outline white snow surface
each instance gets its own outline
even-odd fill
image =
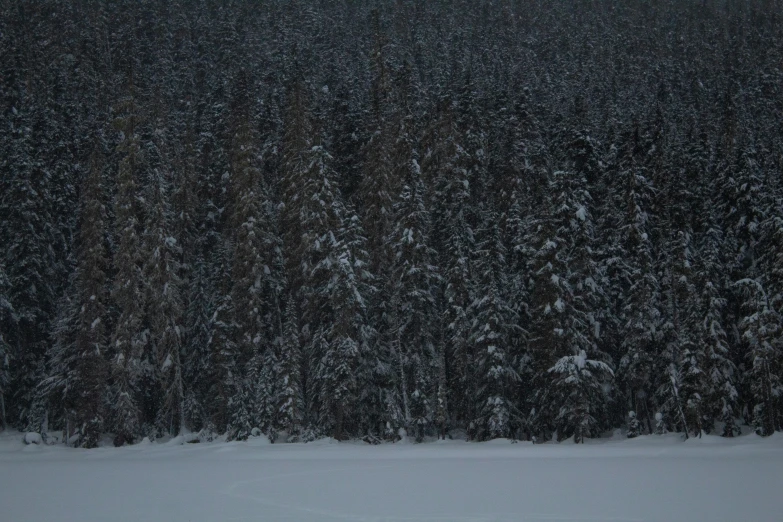
[[[678,434],[593,440],[583,445],[515,443],[503,439],[480,444],[457,441],[371,446],[360,443],[337,443],[330,439],[307,444],[271,444],[262,438],[232,443],[177,444],[181,439],[116,448],[80,450],[57,446],[23,445],[23,433],[0,433],[0,510],[3,520],[18,522],[101,522],[300,521],[405,522],[682,521],[779,521],[783,519],[783,433],[764,439],[752,434],[729,440],[712,435],[682,442]]]
[[[43,442],[41,435],[38,433],[33,432],[29,432],[24,434],[23,440],[25,444],[42,444]]]

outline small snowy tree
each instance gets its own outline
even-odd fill
[[[277,373],[278,429],[287,433],[289,442],[296,442],[300,435],[303,422],[303,411],[304,407],[301,386],[301,371],[302,357],[296,309],[293,300],[289,300],[286,308],[282,342],[278,359],[279,369]]]
[[[437,366],[437,390],[435,412],[435,424],[438,431],[438,438],[442,440],[446,440],[446,432],[448,424],[448,409],[447,384],[445,363],[444,348],[441,342],[438,347]]]
[[[199,430],[210,421],[207,405],[211,403],[212,396],[210,390],[214,385],[215,370],[212,360],[209,345],[212,334],[212,320],[214,312],[214,304],[204,257],[200,254],[191,263],[191,270],[186,293],[187,305],[184,310],[185,342],[182,351],[183,381],[185,389],[184,412],[187,426],[194,430]]]
[[[410,425],[414,432],[416,442],[422,442],[432,422],[432,410],[428,394],[429,391],[426,386],[425,370],[419,363],[416,369],[410,406]]]
[[[670,427],[675,431],[683,430],[685,439],[688,437],[687,422],[680,391],[682,384],[680,371],[676,363],[673,361],[664,367],[663,372],[663,380],[656,392],[661,411],[656,414],[656,433],[660,432],[660,426]],[[658,420],[658,414],[662,416]]]
[[[654,432],[657,435],[662,435],[667,432],[665,419],[663,414],[660,412],[656,412],[654,417],[655,421],[655,425]]]
[[[627,438],[635,438],[641,435],[641,424],[638,419],[636,414],[633,410],[628,413],[628,425]]]
[[[253,389],[249,380],[243,379],[235,383],[232,387],[232,393],[228,399],[227,408],[229,415],[227,420],[226,435],[228,441],[237,440],[245,440],[251,436],[254,426],[253,413]]]
[[[599,424],[597,418],[603,413],[598,408],[606,402],[604,385],[613,377],[613,370],[604,362],[588,359],[585,351],[581,350],[578,355],[565,356],[559,359],[555,365],[548,370],[552,377],[552,381],[546,393],[552,404],[558,405],[558,410],[554,421],[560,440],[573,436],[575,443],[583,443],[585,438],[595,436],[598,432]]]
[[[690,343],[683,347],[679,364],[682,382],[680,391],[685,417],[685,429],[694,436],[700,436],[704,429],[705,403],[703,391],[707,389],[707,374],[702,370],[704,366],[703,353],[697,345]]]

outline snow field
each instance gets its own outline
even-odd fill
[[[783,521],[783,434],[764,439],[751,434],[732,440],[712,436],[681,442],[677,435],[591,441],[584,445],[511,443],[504,440],[478,444],[456,441],[420,444],[390,444],[378,446],[324,440],[308,444],[271,444],[258,438],[247,442],[198,444],[147,443],[121,448],[104,447],[94,450],[78,450],[57,446],[23,445],[21,434],[2,434],[0,440],[0,519],[15,522],[145,522],[290,521],[412,522],[611,521],[645,522],[670,521],[706,522]]]

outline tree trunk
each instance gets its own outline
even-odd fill
[[[652,421],[651,423],[650,410],[647,401],[645,400],[644,402],[645,416],[648,432],[648,434],[653,434]]]
[[[343,416],[344,416],[342,403],[339,403],[336,405],[335,420],[334,438],[339,441],[343,440]]]
[[[410,425],[411,419],[407,390],[406,376],[405,374],[404,361],[399,338],[399,329],[395,334],[394,346],[398,356],[398,360],[400,376],[400,382],[403,404],[403,408],[405,420],[405,429],[408,430]]]

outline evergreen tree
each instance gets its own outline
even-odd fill
[[[356,402],[359,385],[356,372],[368,367],[359,365],[367,352],[369,336],[365,321],[367,310],[364,296],[368,295],[369,274],[363,234],[358,218],[351,208],[344,203],[334,182],[336,175],[331,166],[332,157],[320,145],[310,146],[313,141],[309,133],[309,120],[300,86],[293,89],[289,107],[289,129],[285,138],[287,149],[285,161],[284,196],[285,204],[283,219],[286,232],[287,259],[298,260],[299,264],[288,270],[304,316],[303,327],[314,334],[307,341],[307,351],[318,364],[306,376],[309,390],[318,394],[312,398],[321,427],[340,439],[346,435],[346,430],[358,426]],[[362,371],[362,380],[368,379]]]
[[[701,269],[700,280],[702,286],[700,308],[702,320],[698,328],[701,346],[706,359],[705,368],[707,375],[705,406],[707,429],[711,430],[716,420],[724,424],[722,435],[731,437],[740,433],[740,428],[735,424],[739,413],[738,369],[734,361],[727,328],[726,314],[728,307],[727,299],[723,297],[722,292],[725,276],[723,269],[725,261],[722,248],[724,236],[717,222],[714,205],[705,205],[705,213],[710,216],[702,241],[702,246],[699,253]]]
[[[407,174],[404,185],[394,206],[394,227],[388,239],[392,255],[389,290],[392,297],[388,312],[394,338],[392,345],[395,352],[392,364],[399,367],[399,378],[395,379],[401,403],[393,411],[399,408],[404,412],[406,425],[412,423],[418,439],[429,427],[430,416],[427,396],[432,390],[432,369],[440,362],[436,360],[435,332],[436,318],[436,293],[440,278],[435,262],[437,253],[430,247],[431,221],[424,202],[424,186],[420,178],[420,171],[416,158],[409,158]],[[416,408],[411,407],[410,398],[416,393]]]
[[[434,413],[434,421],[438,431],[438,436],[439,440],[446,440],[446,432],[449,424],[448,391],[448,383],[446,375],[445,349],[444,345],[445,341],[443,335],[440,335],[441,340],[437,348],[437,380],[436,403]]]
[[[551,430],[557,429],[557,419],[563,420],[561,405],[557,402],[566,396],[552,391],[560,380],[552,377],[570,370],[584,351],[590,360],[600,361],[606,356],[597,348],[596,339],[599,328],[592,312],[595,295],[599,292],[597,270],[592,250],[592,225],[588,206],[590,198],[584,184],[585,180],[572,171],[557,171],[552,175],[548,210],[537,231],[537,250],[532,260],[533,288],[531,295],[532,316],[536,319],[531,326],[530,340],[537,388],[535,430],[545,436]],[[593,394],[588,397],[599,402],[590,404],[591,418],[600,423],[605,422],[605,408],[607,397],[603,394]],[[590,436],[583,430],[580,436]]]
[[[214,426],[209,412],[217,377],[210,348],[213,332],[215,305],[208,273],[208,267],[203,255],[199,255],[192,263],[192,269],[185,313],[187,340],[182,351],[183,380],[185,392],[184,405],[185,425],[199,430],[214,431]]]
[[[476,357],[477,388],[475,397],[477,418],[472,420],[475,424],[476,438],[483,439],[511,436],[518,412],[515,402],[516,383],[520,378],[516,371],[515,357],[512,340],[518,326],[518,320],[514,310],[506,302],[507,279],[505,250],[501,241],[497,216],[490,212],[486,212],[481,227],[478,231],[477,249],[473,263],[476,280],[476,295],[467,312],[472,321],[469,339]]]
[[[541,163],[543,146],[537,133],[535,122],[526,103],[520,103],[515,112],[513,132],[521,134],[512,141],[509,165],[512,171],[513,187],[510,196],[509,208],[506,218],[506,234],[509,245],[509,258],[508,301],[518,318],[520,335],[514,336],[518,353],[515,370],[520,377],[517,387],[517,398],[515,402],[523,411],[518,420],[520,430],[529,438],[531,434],[530,415],[535,389],[528,331],[532,323],[531,295],[533,258],[536,253],[536,241],[546,200],[539,191],[542,187],[540,182],[545,173]]]
[[[226,408],[228,412],[226,430],[227,440],[245,440],[252,434],[254,427],[254,394],[255,388],[249,378],[244,378],[232,375],[230,394],[227,401]]]
[[[75,430],[79,436],[76,445],[87,448],[96,447],[105,428],[105,407],[104,403],[108,373],[106,332],[108,291],[107,278],[108,261],[106,250],[105,208],[102,190],[102,162],[96,151],[91,160],[90,170],[82,189],[80,216],[80,231],[77,253],[77,265],[73,291],[74,295],[73,310],[69,319],[72,323],[72,337],[63,348],[66,353],[65,358],[70,367],[60,368],[55,366],[54,370],[68,375],[67,407],[72,413]]]
[[[705,410],[710,426],[716,419],[724,424],[723,435],[729,437],[739,434],[739,427],[735,425],[738,408],[738,392],[736,388],[736,378],[737,370],[730,356],[728,337],[722,325],[722,313],[726,305],[725,299],[720,297],[715,286],[709,282],[704,286],[703,297],[704,317],[700,328],[702,349],[707,358],[706,365],[708,374],[706,387],[708,395],[705,399]]]
[[[69,443],[71,436],[76,434],[75,417],[73,407],[75,402],[70,399],[72,392],[72,386],[78,354],[72,348],[75,342],[76,334],[76,320],[77,308],[75,304],[75,274],[72,274],[67,288],[55,307],[57,311],[53,322],[52,345],[47,354],[47,367],[46,376],[39,385],[39,394],[46,398],[50,414],[51,428],[62,430],[64,443]]]
[[[123,134],[123,139],[118,146],[118,151],[122,156],[117,173],[116,192],[114,198],[115,250],[113,258],[114,279],[111,294],[112,303],[119,313],[111,337],[112,357],[110,367],[112,377],[111,402],[111,422],[115,445],[130,443],[141,433],[141,412],[138,402],[138,381],[141,370],[141,358],[147,335],[143,326],[144,310],[142,242],[140,237],[138,180],[143,163],[139,143],[135,102],[132,97],[119,104],[124,111],[114,123]]]
[[[559,406],[553,421],[560,441],[573,435],[575,443],[584,443],[584,438],[597,435],[600,431],[601,406],[606,400],[604,386],[612,377],[612,370],[605,362],[588,359],[586,353],[583,349],[578,355],[563,356],[549,370],[554,380],[546,390],[547,400]]]
[[[183,310],[179,261],[180,247],[174,236],[167,177],[160,167],[152,171],[146,201],[148,210],[144,236],[145,250],[150,254],[143,269],[150,326],[150,339],[153,344],[161,387],[162,401],[157,416],[157,422],[164,431],[175,435],[187,430],[184,414],[184,404],[185,394],[182,374],[183,324],[182,320]]]
[[[445,359],[451,362],[447,372],[449,379],[449,404],[452,418],[466,426],[475,416],[472,392],[475,388],[474,371],[474,355],[468,342],[469,320],[466,313],[471,301],[470,287],[471,273],[470,263],[474,242],[470,203],[471,197],[468,166],[470,159],[462,145],[460,131],[457,125],[455,110],[451,101],[447,99],[441,102],[440,114],[433,127],[429,130],[422,160],[422,175],[432,186],[432,205],[434,209],[435,245],[440,257],[438,265],[441,269],[444,305],[443,320],[446,326],[444,333],[447,339]]]
[[[703,348],[698,341],[700,314],[700,305],[696,285],[698,281],[691,238],[684,234],[684,246],[683,261],[678,265],[683,267],[678,270],[678,285],[677,298],[678,302],[680,359],[678,363],[682,377],[682,399],[685,411],[686,423],[684,427],[691,434],[700,436],[704,428],[705,412],[704,400],[707,391],[706,356]]]
[[[248,366],[248,392],[251,403],[248,407],[258,416],[256,424],[267,427],[272,424],[274,398],[271,389],[274,379],[274,344],[281,335],[280,328],[282,312],[279,303],[283,283],[280,279],[280,245],[275,233],[273,220],[275,216],[271,210],[260,170],[257,165],[258,157],[250,119],[248,101],[242,101],[244,95],[240,92],[237,103],[241,106],[238,110],[240,121],[233,137],[232,177],[233,209],[232,227],[235,232],[232,274],[232,298],[237,314],[237,337],[236,342],[240,359],[240,367]],[[240,77],[239,86],[240,91],[247,88]]]
[[[303,402],[301,386],[301,374],[302,356],[296,312],[293,301],[290,299],[286,307],[283,337],[278,358],[279,368],[277,375],[278,404],[277,409],[278,418],[277,423],[278,429],[287,434],[289,442],[295,442],[299,439],[303,425]]]
[[[749,366],[746,377],[750,384],[752,420],[756,433],[763,436],[768,436],[781,429],[781,399],[782,391],[781,376],[780,315],[772,309],[765,291],[757,281],[746,279],[736,283],[743,287],[746,299],[744,304],[745,314],[740,324],[743,340],[748,348],[747,356]]]
[[[280,189],[282,202],[281,223],[287,276],[290,283],[288,299],[294,301],[293,309],[300,312],[299,324],[303,334],[301,339],[304,358],[302,366],[302,390],[305,409],[303,417],[306,429],[312,432],[317,424],[314,413],[316,400],[316,388],[313,377],[316,370],[319,339],[314,336],[319,333],[318,314],[319,307],[314,295],[316,283],[313,269],[318,260],[318,248],[320,244],[315,240],[317,231],[333,224],[312,204],[320,204],[312,192],[312,184],[307,184],[307,173],[309,169],[308,153],[313,147],[313,132],[310,114],[307,107],[305,88],[301,81],[297,78],[287,91],[287,104],[285,114],[283,143],[282,176]]]
[[[337,231],[327,231],[318,239],[323,251],[323,257],[314,268],[315,273],[321,272],[325,285],[319,290],[325,297],[325,304],[332,313],[324,325],[327,343],[322,346],[316,378],[320,384],[321,422],[331,427],[335,438],[339,440],[347,435],[346,428],[356,427],[359,422],[357,404],[358,393],[367,376],[364,372],[363,358],[368,357],[367,343],[369,336],[366,323],[366,306],[364,296],[368,295],[369,275],[367,271],[366,253],[363,248],[364,241],[356,214],[344,216],[338,200],[328,198],[327,193],[321,191],[321,201],[332,201],[338,227]],[[315,157],[313,164],[324,177],[323,189],[328,190],[328,176],[324,171],[325,163],[318,157],[321,153],[314,148]]]
[[[6,327],[13,318],[13,309],[6,296],[8,288],[8,283],[3,265],[0,262],[0,370],[0,426],[4,431],[7,427],[7,419],[5,398],[10,382],[10,348],[6,340],[4,333]]]
[[[628,415],[629,420],[628,425],[627,438],[635,438],[641,435],[641,424],[638,419],[636,413],[631,410]]]
[[[58,291],[61,263],[68,256],[61,256],[58,216],[54,213],[57,196],[51,171],[47,167],[41,154],[37,149],[43,138],[43,115],[38,112],[34,99],[18,100],[21,105],[9,113],[9,124],[3,150],[0,208],[0,234],[4,241],[3,260],[8,281],[7,299],[15,309],[15,321],[6,323],[6,341],[14,348],[11,359],[9,393],[11,401],[7,414],[19,428],[34,428],[41,423],[42,405],[36,401],[35,390],[41,377],[50,324]]]
[[[683,431],[686,439],[689,432],[700,434],[702,419],[701,395],[705,391],[703,364],[703,353],[699,348],[696,341],[698,314],[697,294],[693,278],[693,256],[690,231],[674,232],[664,248],[668,252],[670,263],[664,267],[666,291],[665,320],[661,327],[661,341],[663,345],[656,370],[658,386],[656,393],[660,410],[672,431]]]
[[[704,393],[707,388],[706,380],[707,376],[703,369],[705,366],[704,353],[696,343],[690,343],[683,347],[679,363],[682,381],[680,392],[684,406],[686,429],[690,434],[700,437],[705,427],[705,401]]]
[[[636,157],[640,154],[639,133],[635,131],[623,150],[618,153],[617,167],[618,171],[616,194],[617,202],[624,210],[618,223],[610,223],[615,232],[610,249],[610,270],[619,276],[611,279],[621,283],[612,295],[619,301],[620,360],[617,379],[624,385],[630,408],[647,421],[648,432],[652,432],[653,403],[654,388],[651,380],[654,368],[655,348],[660,337],[661,315],[660,306],[660,285],[654,269],[654,250],[652,240],[652,231],[654,224],[649,213],[652,203],[652,187],[648,179],[639,173]]]
[[[253,393],[249,389],[241,370],[239,350],[235,340],[237,336],[236,309],[231,295],[232,281],[230,267],[230,259],[233,249],[230,241],[224,240],[216,246],[214,254],[214,311],[210,323],[210,334],[208,338],[209,365],[214,373],[214,380],[210,383],[209,396],[209,424],[220,433],[228,433],[231,439],[239,436],[248,437],[252,428],[252,407],[250,403]]]
[[[423,442],[425,436],[433,420],[432,408],[429,398],[430,392],[428,388],[428,380],[425,376],[426,368],[423,368],[421,362],[417,361],[415,376],[412,387],[410,411],[410,425],[415,435],[415,440],[419,443]]]

